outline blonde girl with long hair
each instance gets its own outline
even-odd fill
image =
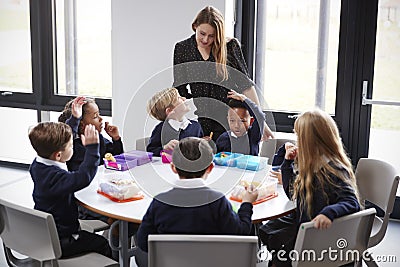
[[[269,222],[260,228],[260,238],[267,248],[276,252],[283,248],[287,253],[293,248],[298,228],[302,222],[314,221],[314,227],[320,229],[330,228],[332,221],[336,218],[359,211],[360,207],[355,177],[351,163],[345,152],[336,124],[329,114],[318,109],[305,112],[298,117],[294,125],[294,130],[297,137],[297,146],[292,144],[286,146],[285,158],[281,166],[283,186],[288,197],[293,199],[297,204],[295,213],[287,217]],[[291,266],[289,260],[283,261],[273,256],[270,266]]]
[[[244,94],[259,106],[260,102],[257,95],[254,85],[250,78],[245,60],[244,59],[240,44],[237,39],[225,37],[225,24],[223,16],[219,10],[211,6],[205,6],[196,16],[191,26],[194,33],[191,37],[180,42],[176,43],[174,50],[174,82],[173,87],[177,88],[181,96],[188,98],[194,98],[194,102],[197,108],[196,114],[203,129],[204,134],[207,136],[212,132],[214,141],[224,132],[228,129],[226,118],[228,98],[228,92],[231,90]],[[274,137],[269,127],[264,122],[264,138]]]

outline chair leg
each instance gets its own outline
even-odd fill
[[[368,252],[364,253],[365,257],[364,255],[363,260],[365,262],[368,267],[377,267],[379,266],[375,260],[374,259],[372,255],[372,253]]]
[[[41,266],[40,262],[31,258],[27,257],[28,258],[18,258],[15,256],[10,248],[6,247],[7,246],[3,243],[4,254],[7,262],[8,266],[13,267],[22,267],[24,266],[37,267]]]

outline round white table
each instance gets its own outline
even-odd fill
[[[97,175],[89,186],[75,193],[75,196],[82,206],[98,213],[118,220],[120,235],[120,266],[129,266],[130,259],[135,253],[135,249],[128,249],[128,222],[140,223],[144,215],[154,196],[160,193],[171,189],[174,182],[178,178],[177,174],[173,173],[169,164],[163,164],[160,158],[153,158],[152,162],[131,169],[122,173],[128,177],[133,177],[144,193],[145,197],[143,199],[134,201],[121,203],[113,201],[97,193],[98,185],[100,179],[105,173],[110,171],[100,167]],[[206,185],[227,195],[240,180],[255,181],[260,182],[267,178],[268,174],[269,168],[258,171],[247,171],[232,167],[216,166],[210,174],[206,181]],[[257,224],[263,221],[280,217],[291,213],[295,208],[294,203],[288,199],[281,185],[278,185],[277,190],[278,195],[274,198],[253,206],[252,222]],[[240,207],[240,203],[231,200],[232,205],[236,208]]]

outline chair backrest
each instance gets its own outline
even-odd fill
[[[344,216],[334,220],[330,228],[322,230],[314,228],[314,222],[308,222],[301,224],[298,232],[294,250],[292,254],[293,258],[292,267],[307,267],[319,266],[329,267],[338,266],[355,261],[361,261],[364,252],[368,247],[368,242],[376,211],[373,207],[356,213]]]
[[[272,164],[272,162],[274,155],[276,152],[284,143],[289,142],[296,144],[296,140],[292,139],[280,138],[282,139],[269,139],[265,141],[262,142],[261,149],[259,155],[263,157],[267,157],[268,159],[268,164]]]
[[[206,266],[211,267],[216,266],[244,267],[242,266],[251,267],[256,266],[257,258],[258,245],[256,236],[243,236],[221,235],[149,235],[148,243],[149,245],[149,267],[172,267],[181,266],[202,267]]]
[[[377,244],[382,240],[386,232],[390,214],[392,213],[396,196],[397,189],[399,182],[399,177],[395,168],[390,163],[375,159],[361,158],[358,163],[355,173],[360,196],[362,202],[368,201],[382,209],[385,214],[384,215],[383,220],[378,219],[379,224],[379,229],[374,229],[369,243],[369,247],[375,246]]]
[[[149,141],[150,137],[146,137],[144,138],[140,138],[136,140],[136,150],[142,151],[146,151],[146,148]]]
[[[59,258],[61,255],[61,249],[53,216],[50,214],[29,208],[20,206],[0,199],[0,215],[4,223],[4,228],[0,235],[5,246],[31,258],[41,261],[47,261]]]

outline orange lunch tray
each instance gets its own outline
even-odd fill
[[[278,194],[276,191],[275,193],[267,196],[261,199],[255,201],[251,204],[255,205],[259,204],[274,198],[278,196]],[[232,196],[231,195],[229,199],[237,202],[242,202],[242,200],[234,197]]]
[[[134,196],[130,198],[124,199],[119,199],[112,196],[102,191],[98,190],[97,189],[97,193],[106,197],[111,200],[115,202],[122,203],[134,201],[143,199],[144,197],[144,195],[140,194]]]

